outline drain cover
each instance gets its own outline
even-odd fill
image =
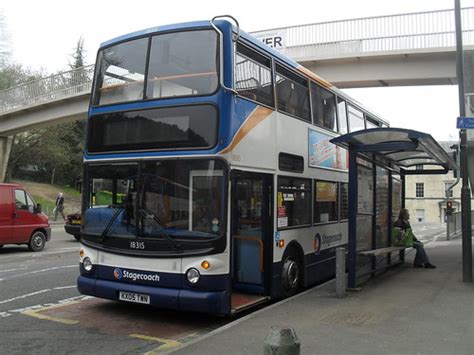
[[[339,311],[325,316],[321,320],[322,322],[334,324],[340,324],[352,326],[359,326],[364,327],[370,325],[376,317],[376,314],[370,313],[360,313]]]

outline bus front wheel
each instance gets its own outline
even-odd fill
[[[281,280],[283,291],[284,297],[289,297],[297,293],[301,289],[302,281],[302,265],[300,259],[298,255],[294,249],[290,249],[287,253],[286,251],[283,260]]]

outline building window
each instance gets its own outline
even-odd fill
[[[416,197],[419,198],[423,198],[424,196],[424,183],[416,183],[416,188],[415,193],[416,191]]]
[[[423,169],[423,165],[416,165],[415,167],[417,171],[422,171]]]
[[[444,188],[443,195],[447,197],[448,198],[452,198],[453,196],[453,189],[449,190],[447,196],[446,193],[447,189],[454,183],[452,182],[445,182],[444,184]]]
[[[425,210],[423,209],[416,209],[415,214],[416,212],[416,222],[421,223],[425,221]]]

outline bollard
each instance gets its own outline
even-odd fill
[[[280,327],[272,326],[268,334],[265,339],[264,344],[263,355],[300,355],[300,343],[298,338],[293,328],[289,327]]]
[[[336,248],[336,297],[341,298],[345,296],[346,287],[346,283],[345,260],[345,248]]]

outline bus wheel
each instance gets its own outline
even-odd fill
[[[302,272],[301,263],[295,251],[292,249],[284,254],[281,279],[284,297],[289,297],[297,293],[301,289],[302,279]]]
[[[43,250],[45,246],[46,242],[46,238],[43,232],[39,231],[35,231],[37,232],[34,232],[29,241],[28,246],[31,251],[37,252]]]

